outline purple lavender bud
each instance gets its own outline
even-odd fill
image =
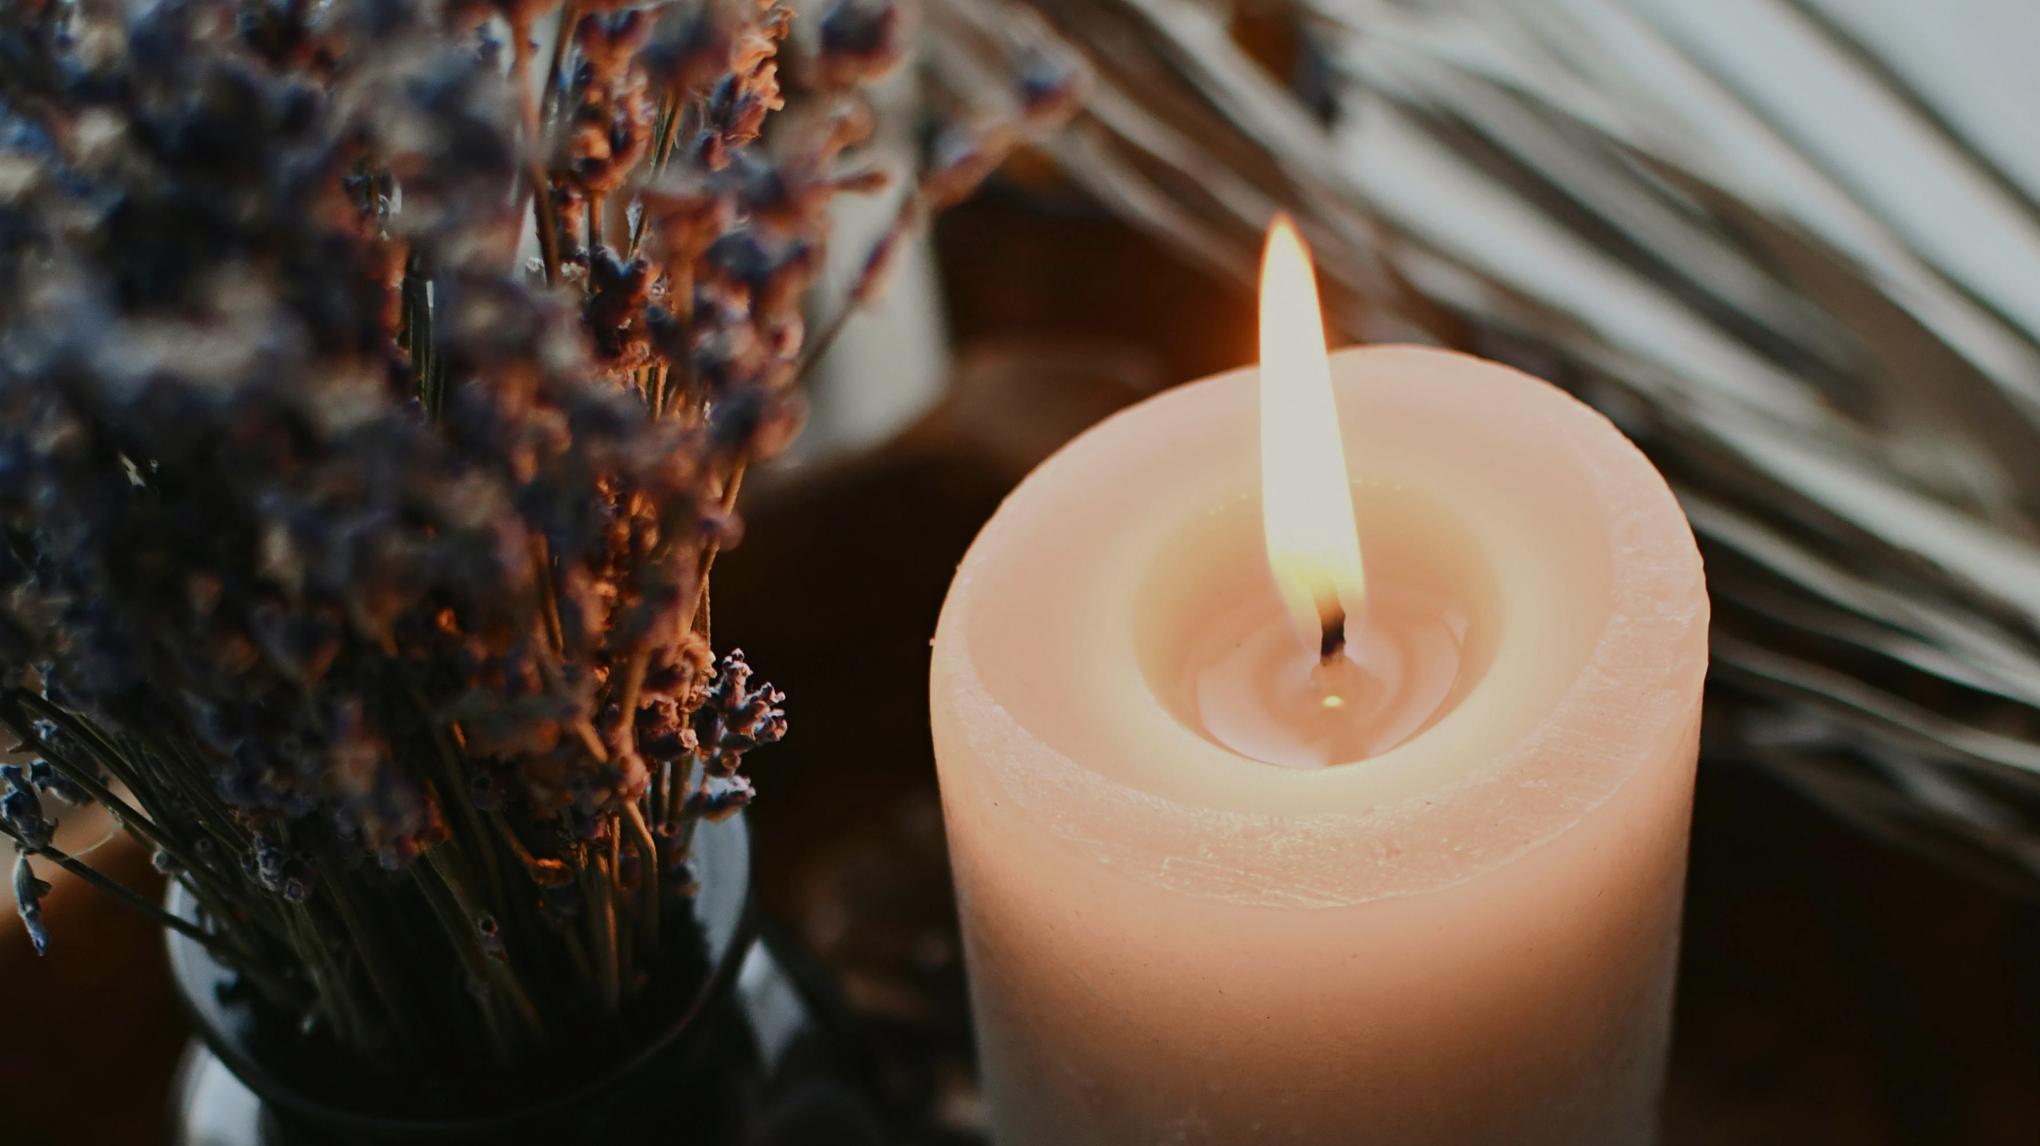
[[[29,851],[38,851],[51,845],[56,823],[44,816],[41,804],[25,770],[14,764],[0,766],[0,781],[4,781],[7,790],[0,798],[0,823]]]
[[[477,809],[486,812],[491,812],[501,810],[505,803],[505,794],[503,786],[495,776],[486,772],[478,771],[468,776],[468,786],[470,799]]]
[[[38,758],[30,761],[27,768],[29,779],[38,791],[51,796],[67,805],[75,807],[83,806],[92,802],[90,794],[82,787],[58,771],[46,760]]]
[[[785,106],[778,81],[776,63],[768,61],[749,72],[733,72],[719,81],[711,92],[704,111],[704,118],[708,131],[717,137],[725,148],[737,147],[753,142],[758,138],[768,114]],[[727,151],[717,153],[726,162]],[[723,163],[711,162],[711,167],[719,168]]]
[[[824,86],[842,88],[864,83],[884,75],[904,57],[908,22],[897,0],[831,0],[819,20],[817,64],[818,79]]]
[[[585,82],[606,86],[618,78],[652,32],[652,26],[641,8],[609,13],[591,13],[580,20],[575,29],[575,41],[580,50],[583,63],[590,73]]]
[[[750,804],[756,794],[748,778],[732,775],[711,778],[705,790],[691,794],[686,802],[690,813],[701,816],[711,821],[718,821],[726,819]]]
[[[851,305],[862,306],[866,305],[885,288],[906,239],[911,216],[904,214],[896,224],[888,228],[873,244],[867,252],[850,292]]]
[[[28,935],[39,956],[46,954],[49,938],[41,913],[41,898],[51,890],[51,885],[35,876],[25,853],[17,856],[13,873],[13,886],[18,912]]]
[[[507,961],[507,951],[502,936],[500,924],[492,915],[484,914],[476,918],[477,939],[484,954],[493,959],[500,961]]]
[[[311,890],[311,869],[309,861],[304,855],[290,853],[274,840],[259,835],[254,838],[250,852],[243,857],[243,869],[264,888],[281,896],[288,902],[302,902],[309,898]]]
[[[1024,126],[1030,134],[1040,135],[1059,127],[1073,116],[1081,105],[1088,87],[1090,76],[1081,61],[1070,52],[1041,49],[1031,52],[1021,62],[1019,73],[1019,103]]]
[[[733,30],[724,5],[710,3],[667,6],[646,47],[637,56],[655,86],[673,94],[690,97],[699,95],[730,65]]]
[[[922,190],[931,207],[939,209],[957,203],[970,196],[1006,159],[1022,141],[1009,125],[997,124],[978,126],[950,124],[938,130],[931,141],[927,164],[921,178]]]
[[[733,650],[723,661],[720,674],[708,689],[705,702],[693,717],[694,731],[704,750],[704,763],[711,777],[733,779],[744,754],[754,748],[779,741],[787,731],[783,708],[784,694],[768,683],[750,688],[751,671],[740,650]],[[728,797],[748,803],[748,793]]]
[[[582,897],[577,886],[563,885],[558,887],[542,887],[540,891],[540,908],[542,916],[551,926],[564,927],[579,919],[583,911]]]
[[[700,888],[699,876],[697,869],[690,859],[681,857],[668,865],[665,876],[668,886],[672,887],[678,895],[689,896],[697,894]]]
[[[734,216],[734,205],[724,189],[698,177],[689,179],[684,172],[669,172],[640,191],[649,233],[669,257],[691,259],[728,229]]]
[[[784,449],[797,434],[805,416],[805,408],[798,393],[753,387],[738,390],[716,406],[710,416],[710,438],[718,453],[728,456],[758,459],[774,457]]]

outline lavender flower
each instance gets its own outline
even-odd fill
[[[30,761],[26,768],[27,777],[37,792],[49,795],[63,803],[75,807],[81,807],[91,802],[91,796],[85,789],[59,772],[46,760],[38,758]]]
[[[849,87],[886,74],[899,62],[907,47],[909,14],[898,0],[833,0],[824,6],[819,21],[819,49],[816,56],[820,83],[832,87]]]
[[[751,687],[752,671],[741,650],[733,650],[723,661],[717,677],[708,687],[706,701],[695,713],[693,732],[710,778],[732,782],[746,752],[780,741],[788,728],[783,710],[784,694],[766,682]],[[736,784],[724,784],[730,799],[736,799]]]
[[[478,917],[475,922],[477,939],[484,954],[495,961],[504,962],[508,959],[507,950],[504,944],[501,926],[493,916],[485,914]]]
[[[51,885],[35,876],[26,853],[17,855],[13,871],[13,887],[18,913],[24,924],[27,934],[39,956],[47,953],[49,936],[41,914],[41,898],[51,890]]]
[[[288,902],[303,903],[311,893],[310,866],[305,857],[291,853],[282,844],[266,837],[256,836],[250,852],[243,858],[244,868],[249,876],[264,888],[279,895]]]
[[[744,762],[785,734],[784,699],[733,652],[718,665],[707,641],[707,571],[741,532],[734,496],[746,468],[782,450],[802,421],[798,376],[840,319],[809,340],[804,306],[826,250],[830,200],[888,182],[860,149],[873,130],[861,87],[903,59],[912,22],[898,0],[837,0],[821,7],[813,36],[793,41],[790,9],[748,0],[686,0],[654,9],[536,0],[339,0],[310,6],[250,0],[165,0],[145,5],[0,5],[0,533],[0,720],[42,760],[0,772],[0,823],[29,852],[50,845],[41,796],[80,803],[100,776],[142,805],[128,826],[203,905],[208,925],[272,1006],[319,1020],[360,1056],[445,1075],[449,1063],[538,1064],[582,1046],[661,968],[678,912],[658,908],[694,892],[693,829],[754,799]],[[888,248],[1064,103],[1055,77],[1034,79],[965,154],[951,148],[916,176]],[[40,883],[22,857],[14,873],[21,911],[41,949]],[[415,1005],[394,1005],[374,973],[393,962],[421,986]],[[556,60],[532,50],[537,31],[558,25]]]
[[[0,782],[5,784],[5,792],[0,794],[0,824],[17,842],[19,846],[29,852],[39,851],[51,845],[56,823],[44,816],[40,801],[26,771],[18,765],[0,765]]]
[[[694,814],[712,821],[724,820],[750,804],[756,792],[747,777],[734,776],[711,776],[698,791],[688,798],[687,807]]]

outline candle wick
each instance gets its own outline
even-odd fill
[[[1320,664],[1330,664],[1341,656],[1346,644],[1346,615],[1343,607],[1333,604],[1321,608],[1320,615],[1321,621]]]

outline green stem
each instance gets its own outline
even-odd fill
[[[621,827],[613,818],[609,824],[607,834],[608,847],[606,860],[607,892],[603,905],[610,949],[615,967],[611,974],[615,983],[616,1005],[620,1007],[622,988],[630,979],[631,951],[622,933],[623,929],[619,911],[618,896],[622,891],[620,859],[621,853]]]
[[[666,369],[662,368],[659,391],[659,403],[653,407],[654,418],[663,418],[674,408],[676,396],[691,413],[697,404],[693,356],[691,352],[694,305],[694,268],[690,262],[670,273],[669,296],[674,313],[689,326],[689,336],[685,341],[685,351],[669,364],[678,375],[677,379],[669,377]]]
[[[704,546],[694,587],[695,599],[682,617],[693,618],[692,622],[705,641],[710,640],[709,611],[709,586],[710,576],[719,551],[718,544],[711,542]],[[720,501],[721,511],[726,515],[733,512],[747,470],[747,460],[740,457],[732,466],[731,472],[725,480]]]
[[[543,114],[556,114],[555,101],[560,89],[567,44],[573,32],[579,9],[578,3],[571,2],[562,5],[558,17],[552,51],[538,110]]]
[[[228,944],[225,939],[165,910],[128,886],[110,877],[53,845],[31,847],[10,829],[0,825],[0,830],[29,854],[53,862],[162,926],[186,936],[213,954],[221,963],[247,975],[278,1001],[293,999],[298,994],[264,971],[243,952]]]
[[[674,768],[673,782],[668,787],[664,811],[664,822],[678,825],[684,810],[685,797],[695,784],[695,764],[692,754],[684,757],[686,764],[684,769]]]
[[[29,694],[17,693],[0,713],[0,719],[24,744],[32,747],[58,771],[110,811],[125,830],[150,847],[164,851],[206,886],[204,900],[216,895],[223,902],[237,901],[228,883],[141,812],[34,732],[21,710],[21,702],[26,701],[90,748],[92,738],[66,713]],[[106,755],[95,750],[100,765],[119,776],[123,770],[111,766]],[[208,909],[216,911],[220,903],[207,902]]]
[[[542,155],[544,144],[540,121],[539,96],[532,91],[530,80],[531,47],[528,27],[516,26],[512,30],[514,36],[512,80],[518,92],[526,140],[527,156],[523,166],[524,182],[529,192],[548,285],[557,283],[559,275],[560,253]],[[556,55],[561,49],[561,44],[555,43]]]
[[[484,886],[491,902],[508,902],[510,897],[494,842],[489,831],[469,794],[460,788],[463,772],[460,750],[445,724],[434,718],[421,690],[405,669],[409,696],[432,744],[429,765],[437,771],[431,780],[440,807],[457,807],[459,828],[464,833],[459,850],[461,855],[478,857]]]
[[[813,339],[807,343],[794,375],[796,380],[805,379],[820,360],[828,352],[859,308],[852,304],[846,304],[835,313]]]
[[[565,645],[563,625],[558,606],[548,542],[542,534],[534,533],[528,542],[535,580],[541,594],[541,603],[546,632],[554,652],[562,651]],[[542,662],[541,668],[548,666],[550,662]]]
[[[252,837],[240,827],[234,815],[215,794],[207,782],[174,785],[191,803],[194,820],[223,856],[245,855],[252,846]],[[241,884],[235,883],[229,893],[235,908],[234,921],[248,921],[266,933],[273,942],[295,947],[288,921],[286,905],[269,895],[241,894]],[[187,776],[202,777],[210,774],[210,768],[199,759],[194,748],[178,733],[170,732],[160,737],[157,744]],[[132,755],[144,751],[139,744],[129,747]]]
[[[519,1017],[536,1039],[544,1035],[544,1023],[531,996],[510,966],[483,954],[475,937],[480,918],[484,913],[473,897],[466,880],[445,854],[449,849],[441,847],[427,853],[427,864],[439,879],[467,921],[466,935],[469,944],[482,958],[490,977],[498,983]]]
[[[590,855],[582,870],[582,888],[586,910],[587,929],[600,1004],[605,1015],[615,1015],[620,1007],[620,982],[615,944],[614,905],[607,875],[603,872],[600,859]]]
[[[515,1062],[518,1051],[501,1025],[492,1000],[508,1003],[535,1042],[542,1038],[542,1024],[530,1000],[505,967],[481,951],[477,935],[477,916],[455,888],[447,870],[430,862],[412,867],[413,880],[472,982],[489,985],[488,998],[476,1000],[484,1013],[492,1050],[501,1066]]]
[[[374,1053],[368,1034],[370,1027],[360,1010],[344,968],[334,963],[332,950],[318,939],[315,925],[302,905],[288,905],[280,924],[286,933],[288,946],[304,963],[321,1007],[333,1022],[336,1035],[343,1045],[351,1047],[361,1054]]]
[[[643,813],[634,800],[626,806],[627,818],[632,830],[635,844],[641,856],[639,866],[643,888],[643,923],[641,934],[649,953],[655,959],[660,948],[662,936],[660,911],[661,877],[656,843]]]
[[[331,862],[321,857],[318,861],[321,888],[348,936],[361,956],[364,973],[382,1005],[393,1036],[414,1064],[429,1061],[423,1052],[423,1045],[409,1024],[417,1015],[409,1005],[402,988],[403,976],[388,964],[376,930],[365,917],[342,873],[334,869]]]
[[[662,100],[655,127],[656,135],[651,168],[653,179],[663,173],[670,159],[679,126],[684,118],[686,107],[681,100],[669,93]],[[641,242],[646,222],[646,213],[641,211],[633,223],[629,243],[629,254],[635,255]]]
[[[226,945],[222,940],[187,920],[169,913],[132,889],[54,846],[30,847],[9,829],[0,828],[29,854],[50,860],[145,915],[158,924],[185,935],[203,946],[223,962],[238,967],[245,955]]]
[[[653,384],[647,389],[647,406],[655,418],[661,415],[664,406],[669,370],[668,364],[662,362],[652,370]]]
[[[533,884],[542,887],[560,886],[574,878],[567,870],[563,860],[538,858],[519,838],[515,829],[501,811],[491,811],[489,818],[503,844],[524,867]]]
[[[692,846],[701,817],[699,814],[687,815],[684,810],[686,797],[681,798],[680,827],[678,837],[679,854],[683,859],[691,856]],[[692,780],[690,786],[694,792],[707,793],[710,777],[705,764],[700,771],[698,780]]]

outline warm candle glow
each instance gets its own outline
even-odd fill
[[[1287,215],[1278,215],[1269,228],[1262,267],[1260,303],[1260,402],[1263,523],[1269,562],[1287,609],[1300,634],[1328,660],[1344,643],[1346,616],[1358,611],[1365,586],[1352,498],[1326,352],[1319,299],[1309,255],[1301,237]]]

